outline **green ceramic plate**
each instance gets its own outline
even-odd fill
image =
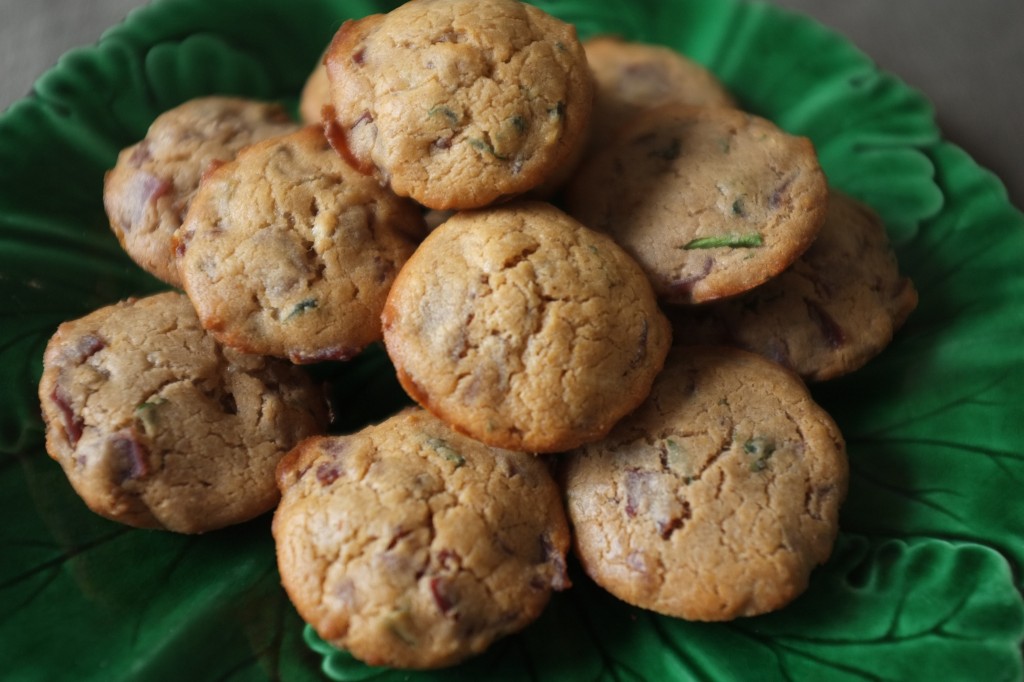
[[[805,19],[742,0],[545,0],[543,8],[576,23],[584,36],[602,32],[671,45],[711,67],[748,108],[814,140],[832,184],[875,205],[887,221],[902,264],[920,289],[921,304],[890,349],[854,376],[814,388],[815,397],[833,414],[848,439],[853,479],[832,561],[815,573],[808,593],[781,613],[724,624],[693,624],[640,612],[601,593],[576,571],[576,588],[557,596],[539,622],[460,668],[413,675],[363,667],[306,631],[278,585],[268,518],[197,538],[129,530],[88,513],[44,451],[35,390],[43,345],[58,324],[110,302],[162,288],[125,258],[107,227],[101,201],[101,180],[119,149],[139,139],[156,114],[195,95],[228,93],[293,102],[324,44],[344,19],[390,7],[367,0],[158,0],[109,31],[97,46],[72,52],[38,82],[35,94],[0,117],[0,609],[0,677],[22,681],[415,679],[670,680],[1018,680],[1022,678],[1024,530],[1024,426],[1024,305],[1024,217],[1010,206],[1001,184],[958,149],[940,140],[928,102],[878,69],[846,41]],[[351,365],[323,367],[334,378],[345,430],[385,415],[403,399],[379,350]]]

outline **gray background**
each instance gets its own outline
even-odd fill
[[[934,102],[945,137],[965,148],[977,161],[995,172],[1006,183],[1016,207],[1024,206],[1024,0],[772,0],[775,4],[810,15],[848,37],[881,66],[923,92]],[[142,0],[0,0],[0,111],[29,92],[34,79],[53,64],[68,48],[94,43],[105,28],[121,20],[131,8],[143,4]]]

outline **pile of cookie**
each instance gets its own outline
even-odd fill
[[[117,239],[141,267],[182,291],[129,300],[61,325],[47,348],[40,389],[49,452],[93,511],[134,526],[199,534],[271,511],[282,583],[302,617],[324,638],[370,664],[414,669],[453,665],[535,620],[555,591],[570,587],[566,557],[572,550],[591,579],[629,604],[692,620],[723,620],[778,610],[806,589],[810,572],[831,552],[848,477],[843,437],[805,384],[853,372],[881,351],[916,304],[916,291],[898,268],[881,222],[869,209],[829,188],[811,143],[743,110],[708,71],[667,48],[598,37],[581,44],[573,27],[517,0],[413,0],[391,12],[348,21],[338,31],[302,92],[299,125],[275,105],[223,97],[197,99],[157,117],[144,140],[123,151],[105,181],[104,202]],[[418,405],[355,433],[330,435],[329,408],[302,365],[349,360],[382,339],[403,388]]]

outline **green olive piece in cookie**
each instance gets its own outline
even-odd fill
[[[531,455],[492,448],[459,434],[422,409],[413,408],[352,435],[308,439],[282,460],[277,475],[283,498],[274,516],[273,529],[282,584],[301,615],[325,640],[369,664],[405,668],[433,668],[451,665],[485,650],[494,640],[524,628],[540,615],[553,591],[569,588],[565,558],[571,540],[560,493],[544,462]]]
[[[410,201],[398,197],[348,166],[329,146],[319,126],[309,126],[299,131],[248,147],[236,159],[209,173],[193,202],[189,215],[175,237],[178,267],[185,288],[203,324],[221,343],[248,352],[287,358],[296,363],[349,359],[381,337],[379,316],[392,281],[425,230],[421,210]]]
[[[331,140],[358,168],[378,174],[397,194],[412,198],[431,209],[473,209],[553,183],[562,178],[584,147],[594,95],[592,77],[574,27],[518,0],[411,0],[391,12],[348,21],[338,31],[326,55],[334,117]]]
[[[48,453],[60,464],[74,489],[95,513],[134,527],[163,529],[183,533],[200,533],[249,520],[272,509],[279,499],[274,468],[289,449],[304,438],[325,432],[328,416],[323,394],[302,370],[280,360],[243,354],[219,346],[201,326],[186,296],[169,292],[111,305],[60,326],[47,345],[39,389]]]
[[[601,437],[645,398],[671,344],[670,328],[640,267],[606,235],[590,230],[549,204],[538,202],[511,202],[495,208],[457,213],[431,232],[399,273],[383,311],[384,342],[403,386],[412,398],[459,430],[495,447],[534,452],[559,452]]]
[[[587,574],[616,597],[639,607],[687,620],[720,621],[769,612],[783,607],[806,589],[811,571],[829,557],[838,531],[838,511],[847,491],[848,471],[844,441],[833,419],[814,402],[799,376],[759,355],[725,347],[675,347],[645,404],[618,424],[607,438],[574,451],[565,458],[564,485],[576,552]]]
[[[733,296],[760,285],[783,271],[813,243],[825,219],[828,189],[813,146],[809,139],[790,135],[767,120],[735,109],[666,105],[637,116],[582,166],[568,188],[567,205],[569,212],[588,227],[608,233],[641,264],[662,301],[673,304],[701,303]]]

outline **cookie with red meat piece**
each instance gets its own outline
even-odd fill
[[[540,615],[553,591],[569,588],[565,560],[569,545],[569,531],[560,493],[545,463],[532,455],[489,447],[455,432],[422,409],[412,408],[352,435],[312,438],[299,445],[281,462],[278,475],[282,498],[272,525],[282,583],[301,616],[327,641],[369,664],[403,668],[433,668],[451,665],[481,652],[499,638],[522,629]]]
[[[144,139],[120,152],[115,165],[105,176],[103,198],[111,228],[128,255],[146,271],[172,286],[181,287],[172,253],[171,239],[184,219],[204,173],[213,165],[233,159],[242,148],[251,143],[293,131],[298,127],[280,105],[231,97],[212,96],[190,100],[158,116],[151,125]]]
[[[60,325],[46,347],[39,393],[46,430],[46,450],[61,466],[72,486],[93,512],[134,527],[163,529],[183,533],[199,533],[246,521],[273,508],[279,497],[275,481],[275,466],[295,443],[326,430],[328,415],[322,390],[301,370],[284,361],[243,354],[219,346],[201,327],[188,299],[180,293],[168,292],[144,298],[126,300]]]
[[[806,589],[811,571],[829,557],[838,532],[838,511],[847,491],[848,467],[843,438],[833,419],[813,400],[797,375],[759,355],[725,347],[675,347],[645,405],[618,424],[610,437],[567,454],[563,480],[576,552],[587,574],[615,596],[636,606],[688,620],[719,621],[771,612],[784,606]]]

